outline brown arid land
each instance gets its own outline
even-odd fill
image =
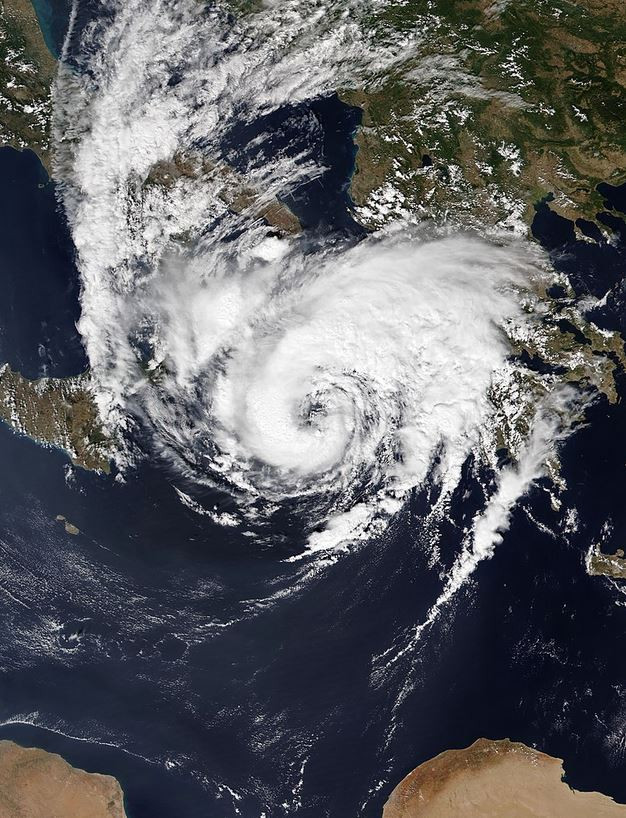
[[[593,546],[588,554],[586,563],[588,573],[592,576],[603,576],[621,580],[626,579],[626,560],[623,548],[618,550],[613,554],[604,554],[597,544]]]
[[[59,756],[39,749],[22,747],[10,741],[0,741],[0,817],[5,818],[126,818],[121,787],[114,777],[89,773],[74,768]]]
[[[69,378],[45,378],[30,380],[13,371],[8,365],[0,365],[0,419],[10,424],[13,429],[45,445],[55,446],[66,451],[74,464],[84,468],[109,473],[112,445],[103,430],[88,373]]]
[[[383,818],[485,818],[626,818],[626,807],[597,792],[580,792],[570,788],[563,780],[562,761],[516,742],[481,738],[466,749],[446,751],[417,767],[395,787],[384,807]]]

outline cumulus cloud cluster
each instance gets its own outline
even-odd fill
[[[238,123],[368,77],[406,55],[407,39],[369,40],[361,22],[375,9],[371,2],[271,4],[239,23],[221,6],[128,0],[110,3],[108,13],[68,45],[55,92],[57,174],[76,246],[83,283],[81,329],[86,343],[101,410],[118,431],[130,428],[129,417],[142,418],[155,446],[189,477],[231,489],[239,499],[242,514],[257,520],[288,501],[305,513],[310,548],[323,549],[379,531],[412,491],[433,474],[447,494],[453,492],[468,454],[484,449],[494,411],[488,395],[495,374],[504,371],[508,350],[504,329],[508,322],[523,322],[518,293],[539,262],[525,245],[400,226],[354,245],[336,242],[312,252],[301,240],[271,237],[257,219],[230,211],[224,198],[223,140]],[[258,159],[249,165],[245,182],[267,201],[320,170],[303,149],[301,155],[270,154],[257,134]],[[499,494],[509,492],[504,474]]]

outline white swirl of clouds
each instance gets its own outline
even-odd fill
[[[138,417],[152,433],[152,443],[188,477],[232,490],[243,516],[258,521],[287,501],[303,512],[310,549],[324,549],[380,531],[412,490],[433,474],[448,496],[458,483],[463,463],[471,452],[493,464],[496,438],[489,392],[494,377],[504,377],[509,350],[504,329],[510,322],[523,323],[519,292],[538,270],[539,260],[526,244],[398,226],[352,246],[338,242],[312,252],[301,239],[275,238],[251,213],[235,214],[225,205],[222,138],[234,124],[352,83],[372,81],[378,71],[406,58],[411,39],[367,37],[362,22],[376,5],[367,2],[271,4],[238,22],[217,5],[131,1],[109,4],[108,14],[72,44],[73,60],[61,65],[55,93],[56,170],[76,247],[83,285],[81,325],[102,412],[119,435]],[[307,156],[270,155],[262,150],[246,170],[246,181],[265,202],[323,171]],[[180,156],[186,165],[167,185],[150,183],[155,168]]]

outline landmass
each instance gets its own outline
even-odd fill
[[[58,523],[63,523],[64,527],[66,533],[75,536],[80,534],[80,529],[73,524],[63,515],[58,514],[55,519]]]
[[[178,183],[184,184],[186,180],[207,179],[217,186],[218,195],[227,208],[236,213],[263,220],[281,234],[297,234],[301,229],[300,222],[292,212],[271,193],[263,194],[246,182],[245,178],[225,162],[217,163],[200,154],[185,154],[177,153],[168,161],[161,161],[152,166],[143,183],[143,193],[147,196],[152,188],[156,188],[164,195]]]
[[[623,339],[619,333],[602,329],[583,317],[577,309],[573,298],[567,303],[558,303],[546,293],[540,298],[541,310],[546,310],[543,319],[543,332],[535,334],[532,339],[511,337],[512,349],[519,355],[525,353],[531,358],[551,367],[563,381],[592,387],[606,396],[610,403],[618,403],[616,379],[617,372],[626,370],[626,356]]]
[[[366,25],[382,42],[401,33],[412,36],[404,58],[381,75],[374,74],[358,88],[340,90],[341,99],[362,109],[363,121],[355,137],[358,149],[350,190],[358,220],[373,230],[397,218],[430,219],[484,232],[495,226],[527,234],[539,201],[575,223],[578,237],[591,241],[581,230],[581,220],[595,221],[604,201],[597,189],[599,182],[621,183],[626,177],[626,6],[619,0],[520,0],[514,4],[487,0],[417,0],[375,10]],[[510,395],[510,384],[494,382],[490,395],[500,423],[500,444],[513,458],[527,434],[537,400],[561,381],[597,391],[613,403],[617,402],[616,372],[626,367],[622,335],[603,331],[584,317],[565,277],[561,277],[565,296],[555,299],[542,284],[527,298],[526,309],[536,314],[543,330],[529,338],[509,332],[512,360],[532,365],[515,368],[516,394]],[[36,150],[46,167],[50,168],[50,94],[56,63],[45,44],[30,0],[0,0],[0,97],[0,143]],[[88,374],[67,380],[44,379],[32,382],[6,368],[0,373],[0,417],[37,441],[66,449],[76,465],[108,472],[112,443],[104,437]],[[140,184],[144,199],[170,197],[172,189],[202,180],[216,190],[225,207],[247,219],[261,219],[282,235],[296,234],[301,228],[296,216],[269,191],[259,191],[227,164],[198,154],[175,154],[153,166]],[[256,0],[233,2],[239,14],[264,13]],[[606,224],[600,223],[599,232],[609,242],[613,238]],[[183,235],[172,238],[184,243],[192,237]],[[146,372],[152,380],[160,373]]]
[[[18,149],[29,149],[36,153],[50,176],[52,176],[51,134],[52,102],[52,89],[57,67],[56,60],[47,47],[31,0],[0,0],[0,146],[11,146]],[[177,182],[188,176],[196,178],[202,175],[215,181],[221,187],[221,198],[229,209],[263,220],[282,234],[298,233],[300,229],[299,221],[291,211],[275,197],[254,189],[235,170],[224,163],[218,164],[199,156],[175,156],[171,160],[161,162],[153,167],[144,182],[144,191],[158,185],[165,191]]]
[[[109,473],[113,442],[104,432],[92,390],[88,373],[71,378],[43,378],[30,381],[11,369],[7,364],[0,368],[0,418],[9,424],[17,431],[44,445],[50,445],[65,450],[75,465],[85,468]]]
[[[364,111],[357,137],[356,169],[350,190],[359,220],[374,228],[402,215],[415,215],[470,226],[500,225],[525,232],[532,221],[535,203],[551,195],[551,208],[571,220],[582,218],[593,221],[603,202],[596,186],[606,180],[618,185],[626,179],[626,47],[626,6],[618,0],[519,0],[513,4],[487,0],[420,0],[386,7],[372,17],[371,27],[383,42],[390,32],[418,32],[418,40],[407,49],[407,59],[383,76],[375,76],[362,88],[343,90],[340,97]]]
[[[52,172],[50,133],[52,110],[52,86],[56,70],[56,60],[47,48],[31,0],[0,0],[0,145],[35,151],[50,176]],[[30,381],[4,364],[0,369],[0,417],[17,431],[40,443],[66,450],[74,464],[84,468],[109,473],[113,442],[104,434],[88,373],[64,379],[45,378]],[[143,182],[142,191],[145,197],[153,195],[167,196],[173,186],[201,176],[217,187],[224,206],[246,218],[263,220],[281,235],[299,233],[301,226],[295,215],[271,193],[258,191],[229,165],[210,161],[204,156],[177,155],[154,165]]]
[[[46,46],[31,0],[1,0],[0,5],[0,145],[9,145],[18,149],[29,148],[37,154],[49,174],[51,169],[50,144],[50,129],[52,108],[51,89],[56,70],[56,61]]]
[[[341,99],[362,109],[362,122],[356,133],[356,165],[350,188],[355,218],[373,231],[399,218],[416,221],[428,219],[483,233],[503,229],[528,237],[540,203],[572,222],[578,240],[612,242],[617,239],[599,213],[607,208],[597,186],[606,181],[619,186],[626,178],[626,6],[616,0],[522,0],[512,3],[489,0],[420,0],[384,7],[370,16],[369,27],[381,44],[406,34],[406,55],[391,69],[365,78],[360,87],[340,90]],[[616,374],[626,366],[622,334],[605,332],[583,315],[590,305],[579,301],[564,275],[556,288],[536,284],[524,307],[535,314],[541,329],[530,338],[510,327],[509,340],[515,365],[512,376],[517,388],[495,381],[489,395],[498,415],[500,446],[514,456],[526,436],[538,401],[558,383],[572,383],[605,396],[611,404],[618,401]],[[551,289],[562,290],[560,298],[551,296]]]
[[[0,741],[0,815],[4,818],[126,818],[121,787],[115,778],[105,775],[90,773],[74,768],[58,755],[46,752],[40,749],[23,747],[10,741]]]
[[[383,7],[365,23],[381,42],[400,33],[413,35],[406,57],[382,75],[375,74],[359,87],[339,90],[342,99],[363,109],[363,120],[356,136],[358,154],[350,190],[359,220],[373,228],[405,215],[482,228],[493,224],[525,230],[531,223],[536,202],[551,196],[551,208],[575,222],[580,217],[593,221],[603,202],[596,186],[602,182],[622,183],[626,178],[626,7],[618,0],[520,0],[514,4],[486,0],[419,0]],[[47,48],[30,0],[1,0],[0,19],[0,143],[34,150],[50,169],[51,87],[57,63]],[[261,216],[287,233],[295,229],[294,216],[277,201],[260,206]],[[261,193],[247,189],[241,178],[224,189],[230,206],[247,207]],[[188,158],[171,157],[172,174],[155,167],[151,180],[168,184],[189,169]],[[259,11],[258,2],[232,3],[241,14]],[[211,165],[202,173],[222,172]]]
[[[588,573],[593,576],[603,576],[610,577],[614,579],[626,579],[626,558],[623,549],[619,549],[612,555],[606,554],[601,551],[598,545],[593,545],[587,555],[586,564]]]
[[[419,766],[401,781],[391,794],[384,807],[383,818],[483,818],[487,816],[504,816],[510,818],[625,818],[626,807],[598,792],[581,792],[570,788],[563,778],[562,761],[519,743],[508,740],[490,740],[482,738],[466,749],[446,751]]]

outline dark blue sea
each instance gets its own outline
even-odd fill
[[[566,779],[575,788],[599,790],[626,804],[626,596],[613,581],[587,576],[584,560],[590,544],[603,539],[608,550],[623,546],[626,538],[623,480],[626,461],[626,409],[599,399],[562,453],[566,506],[579,509],[576,532],[563,535],[561,513],[554,511],[542,481],[517,506],[503,542],[420,639],[395,660],[442,590],[441,567],[428,568],[422,520],[432,488],[417,493],[384,539],[362,545],[315,574],[306,561],[286,562],[284,548],[260,548],[181,505],[168,470],[146,462],[122,482],[73,468],[63,453],[41,447],[0,427],[0,737],[58,752],[79,768],[116,775],[124,789],[129,818],[254,818],[298,814],[301,818],[379,816],[390,790],[410,769],[446,748],[466,746],[480,736],[519,740],[565,759]],[[75,325],[79,312],[79,285],[70,237],[50,183],[33,153],[0,150],[0,358],[26,374],[63,376],[83,371],[87,363]],[[347,186],[355,157],[351,138],[359,114],[330,97],[303,108],[280,111],[270,125],[289,142],[303,118],[329,171],[310,188],[300,189],[289,203],[312,234],[361,234],[351,218]],[[576,281],[581,294],[623,281],[624,245],[597,235],[593,244],[577,241],[572,227],[553,220],[546,202],[537,209],[534,235]],[[469,464],[442,535],[443,568],[452,562],[481,494]],[[625,312],[617,294],[600,316],[607,326],[623,326]],[[607,192],[606,218],[619,234],[621,190]],[[236,134],[226,150],[243,164],[246,134]],[[77,536],[67,534],[55,516],[63,515],[81,530]],[[204,505],[221,499],[206,495]]]
[[[62,377],[86,370],[87,360],[75,325],[80,313],[78,300],[79,284],[73,256],[73,248],[67,225],[57,204],[53,187],[36,155],[30,151],[18,152],[10,148],[0,148],[0,286],[2,294],[0,333],[0,361],[8,363],[27,377],[34,378],[44,375]]]

